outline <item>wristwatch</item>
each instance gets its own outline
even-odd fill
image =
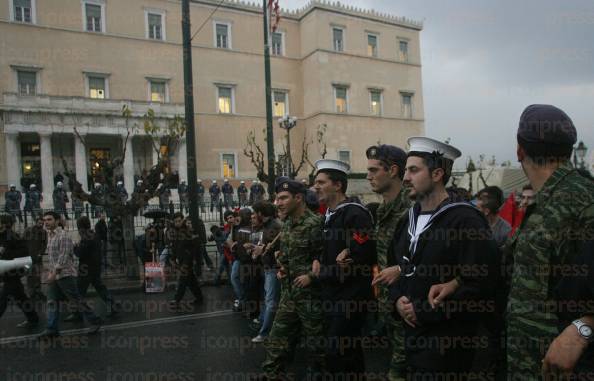
[[[589,342],[593,342],[594,340],[594,332],[591,326],[588,325],[582,321],[578,319],[572,322],[572,323],[577,329],[579,334],[585,339]]]

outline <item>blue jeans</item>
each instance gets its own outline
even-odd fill
[[[243,302],[245,296],[241,282],[240,277],[240,260],[234,260],[232,264],[231,271],[231,283],[235,294],[237,299],[241,302]]]
[[[262,323],[262,325],[258,334],[262,336],[268,336],[271,329],[278,304],[279,299],[280,283],[277,277],[277,269],[271,269],[269,270],[265,270],[264,277],[264,307],[261,311],[259,319]]]
[[[84,302],[79,291],[76,277],[71,276],[62,278],[48,284],[47,303],[47,330],[52,332],[59,333],[59,303],[61,300],[65,300],[75,305],[77,312],[81,313],[86,321],[94,324],[100,322],[101,319],[96,315],[88,304]]]
[[[219,255],[218,262],[218,266],[215,279],[217,283],[220,282],[221,277],[224,271],[225,272],[226,271],[228,279],[231,280],[231,272],[230,265],[227,260],[223,253],[219,251],[218,254]]]

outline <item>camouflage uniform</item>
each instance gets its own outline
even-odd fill
[[[593,182],[581,176],[569,162],[560,166],[546,182],[541,190],[536,194],[534,204],[528,207],[525,217],[521,225],[505,247],[506,257],[513,261],[513,270],[507,312],[507,371],[509,379],[536,380],[541,378],[541,363],[550,344],[559,334],[554,291],[562,275],[562,271],[550,272],[557,266],[568,263],[573,254],[577,252],[582,239],[587,234],[592,238],[594,226],[594,203]]]
[[[307,209],[303,216],[296,219],[290,218],[284,222],[281,232],[280,249],[282,254],[278,259],[279,264],[285,269],[286,277],[281,280],[281,294],[280,301],[269,337],[265,344],[267,357],[262,366],[267,379],[277,379],[281,373],[301,335],[306,335],[305,345],[309,355],[309,365],[314,370],[319,370],[323,364],[323,347],[321,341],[324,335],[323,326],[323,317],[319,285],[313,282],[306,288],[297,288],[292,284],[296,277],[310,273],[313,260],[319,258],[322,248],[321,218]]]
[[[404,190],[402,190],[395,199],[387,203],[382,203],[377,210],[376,239],[376,245],[378,268],[380,271],[388,267],[388,252],[399,221],[402,217],[407,215],[407,212],[410,207],[410,202]],[[391,381],[404,379],[405,375],[405,362],[403,329],[401,320],[395,320],[393,316],[394,310],[392,303],[389,300],[389,291],[387,286],[379,285],[378,309],[380,318],[384,323],[388,331],[388,336],[392,346],[392,355],[389,368],[388,379]]]

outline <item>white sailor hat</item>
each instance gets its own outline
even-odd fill
[[[36,184],[30,184],[29,188],[31,189],[36,188]]]
[[[333,170],[341,172],[347,175],[350,171],[350,165],[344,162],[336,160],[328,159],[322,159],[315,162],[316,172],[324,170]]]
[[[64,184],[60,181],[59,181],[55,184],[59,187],[62,187],[63,185]]]
[[[144,182],[142,180],[138,180],[137,183],[137,184],[141,184]]]
[[[200,183],[203,181],[201,179],[197,179],[197,182]]]
[[[13,184],[10,184],[9,188],[15,188],[17,187]]]
[[[228,181],[227,177],[226,179],[225,177],[224,182],[227,183]]]
[[[217,180],[213,180],[212,183],[215,184],[217,183]]]
[[[461,151],[454,147],[448,144],[430,138],[424,137],[411,137],[407,140],[409,147],[409,152],[415,152],[432,153],[436,152],[441,155],[445,158],[453,161],[462,155]]]
[[[122,181],[118,181],[117,184],[118,185],[123,185],[123,182]]]
[[[245,181],[241,180],[240,183],[241,184],[245,184]]]

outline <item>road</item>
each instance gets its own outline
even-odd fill
[[[107,319],[101,331],[95,335],[87,335],[84,324],[61,323],[62,338],[40,343],[34,335],[43,330],[43,324],[36,330],[22,330],[14,326],[24,319],[21,312],[12,306],[0,320],[0,380],[5,381],[64,381],[68,380],[93,381],[97,380],[114,381],[183,381],[187,380],[222,381],[250,380],[250,376],[258,373],[265,354],[262,344],[251,344],[251,339],[255,334],[248,320],[241,314],[231,312],[232,295],[229,286],[203,288],[206,300],[202,306],[195,307],[190,303],[192,299],[188,292],[179,311],[172,310],[167,302],[173,293],[147,295],[138,291],[117,296],[124,310],[118,318]],[[383,379],[380,371],[390,359],[384,338],[375,338],[366,352],[366,361],[371,374],[369,380]],[[296,357],[288,371],[297,373],[296,380],[302,378],[306,357],[305,349],[297,350]],[[91,297],[90,301],[99,313],[105,313],[104,305],[98,300]]]

